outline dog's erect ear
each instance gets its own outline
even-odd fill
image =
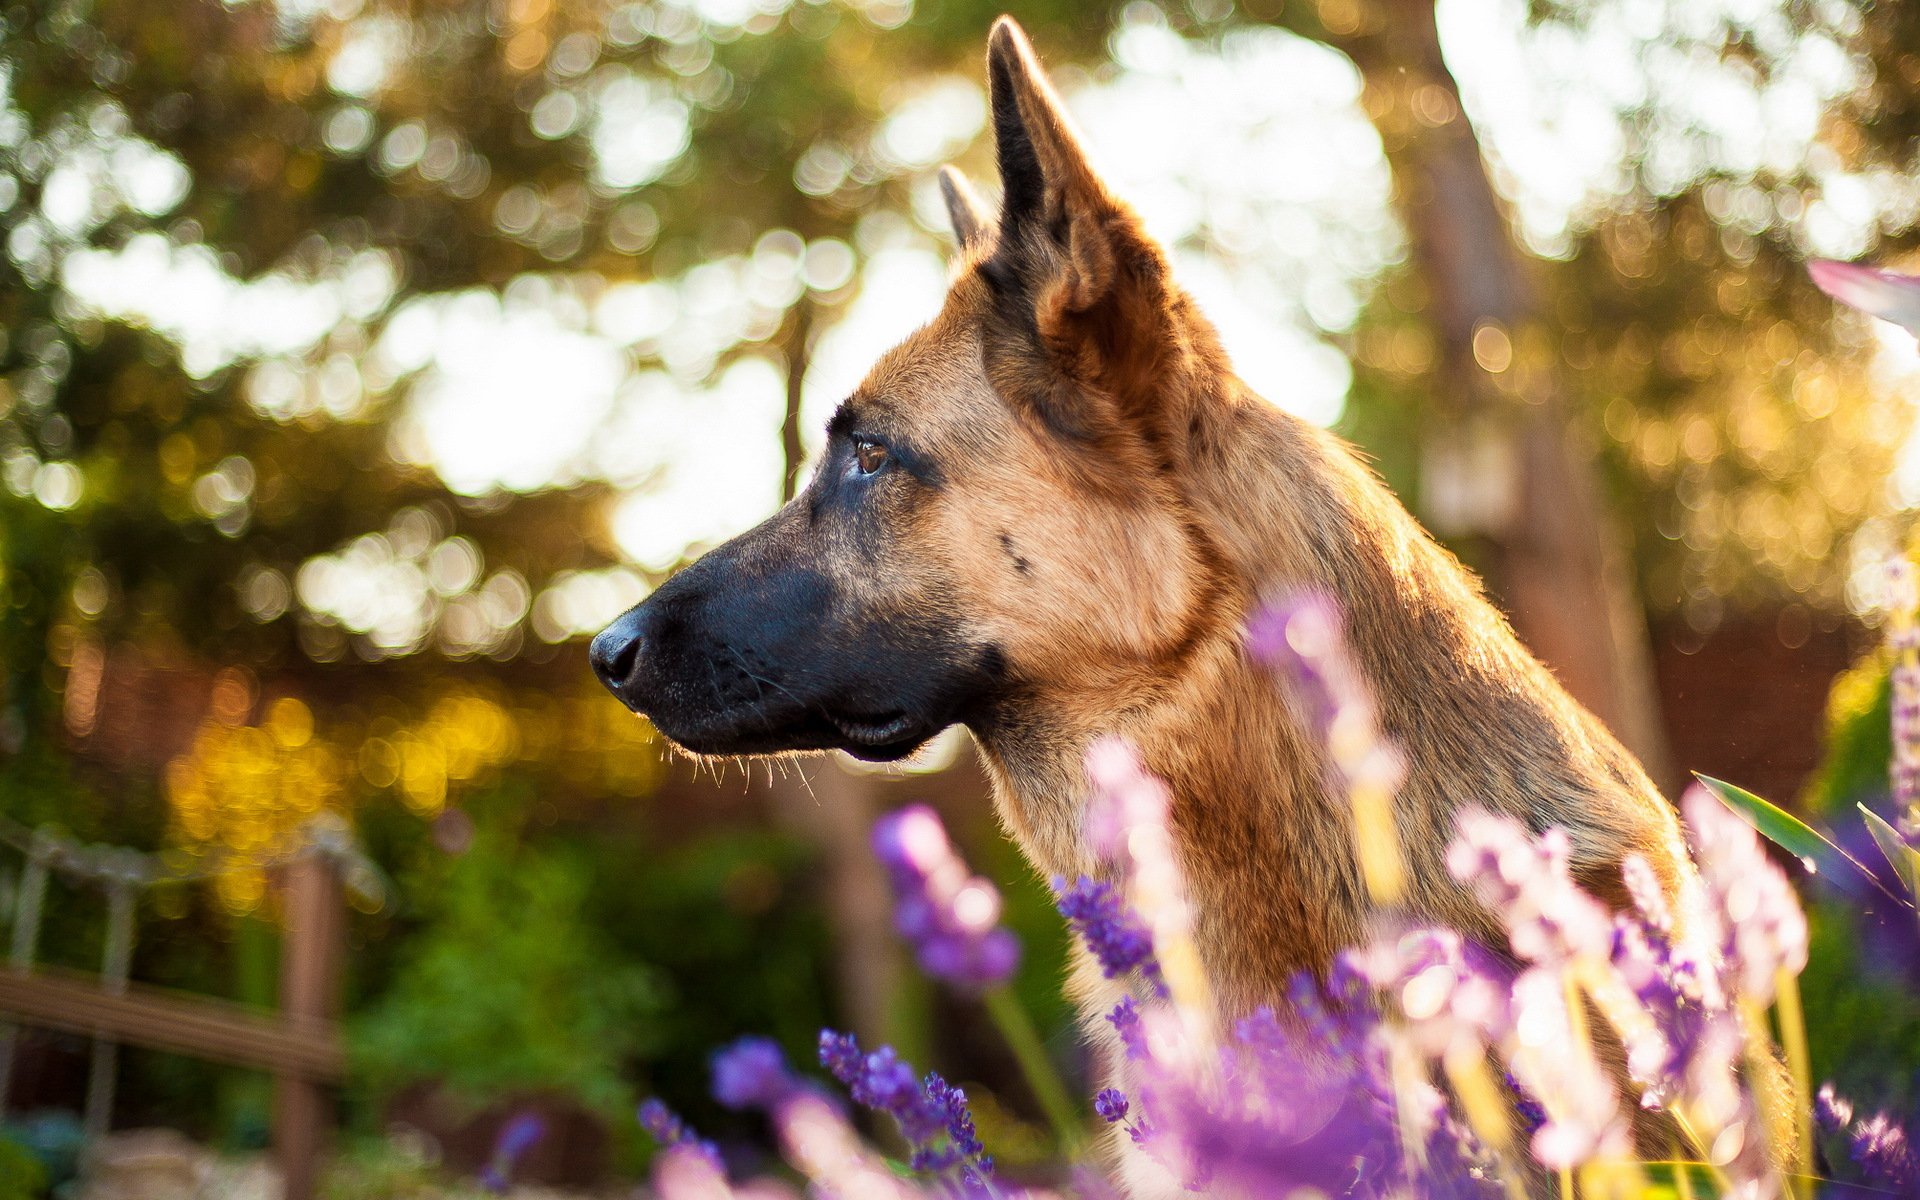
[[[1063,432],[1104,440],[1104,425],[1125,420],[1152,437],[1169,414],[1159,411],[1174,389],[1164,386],[1186,343],[1183,299],[1170,282],[1165,258],[1128,207],[1113,197],[1092,169],[1072,124],[1018,24],[1002,16],[991,29],[988,56],[992,117],[1004,194],[996,248],[981,270],[998,294],[1000,309],[1024,326],[1047,361],[1044,387],[1027,389],[1050,423]],[[1021,371],[1026,380],[1038,383],[1032,370]]]
[[[993,218],[976,191],[962,174],[951,166],[943,166],[938,173],[939,185],[956,239],[963,250],[973,249],[985,243],[992,234]]]

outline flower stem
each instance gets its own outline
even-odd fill
[[[986,1009],[1015,1057],[1029,1086],[1043,1109],[1064,1155],[1069,1158],[1076,1157],[1084,1141],[1081,1120],[1028,1015],[1008,987],[999,986],[987,990],[983,997]]]
[[[1796,975],[1783,967],[1776,975],[1776,1007],[1782,1043],[1793,1082],[1794,1094],[1789,1100],[1793,1107],[1797,1148],[1797,1175],[1792,1184],[1795,1194],[1804,1197],[1811,1197],[1811,1185],[1802,1176],[1813,1170],[1814,1156],[1811,1116],[1811,1067],[1802,1005]],[[1763,1083],[1756,1079],[1754,1086],[1757,1090]]]

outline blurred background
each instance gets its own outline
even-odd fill
[[[0,8],[0,894],[16,967],[32,961],[269,1009],[284,1002],[289,864],[318,839],[342,874],[344,1082],[328,1089],[336,1196],[418,1195],[479,1170],[515,1114],[540,1114],[522,1176],[586,1190],[633,1180],[645,1157],[631,1105],[658,1093],[730,1145],[753,1129],[705,1099],[708,1048],[747,1032],[772,1034],[804,1062],[821,1025],[853,1029],[970,1085],[988,1145],[1014,1165],[1050,1148],[1036,1105],[974,1004],[919,980],[889,930],[885,881],[865,846],[872,816],[913,800],[941,808],[975,868],[1001,884],[1026,951],[1017,984],[1063,1070],[1081,1070],[1058,987],[1065,942],[1043,888],[1000,837],[964,735],[886,772],[837,761],[691,767],[592,682],[585,639],[691,557],[771,513],[804,477],[827,416],[876,355],[938,308],[950,246],[932,172],[951,160],[994,191],[980,55],[991,18],[1011,9],[1047,59],[1101,169],[1164,242],[1249,383],[1276,405],[1349,436],[1426,523],[1484,575],[1526,639],[1675,792],[1698,769],[1823,816],[1886,792],[1882,567],[1904,548],[1920,492],[1913,337],[1834,307],[1804,277],[1808,256],[1900,263],[1920,242],[1920,6],[1864,0],[1163,0],[42,0]],[[255,1151],[269,1141],[273,1087],[264,1073],[131,1044],[107,1056],[74,1032],[27,1026],[2,1061],[8,1134],[66,1175],[84,1132],[170,1126],[192,1142],[142,1143],[148,1156]],[[1907,959],[1836,912],[1822,915],[1808,988],[1817,1070],[1868,1098],[1910,1095],[1920,1030]]]

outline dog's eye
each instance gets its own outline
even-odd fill
[[[886,447],[877,442],[866,439],[854,439],[853,444],[853,454],[858,469],[862,474],[871,475],[879,471],[887,462],[889,455]]]

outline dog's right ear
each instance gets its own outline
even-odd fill
[[[985,244],[992,237],[993,217],[964,175],[951,166],[943,166],[938,173],[939,185],[956,239],[963,251],[974,250]]]
[[[1188,343],[1184,299],[1172,284],[1164,254],[1129,208],[1112,195],[1092,167],[1062,105],[1017,23],[1002,16],[990,32],[988,55],[990,102],[1003,195],[997,240],[981,271],[997,295],[997,308],[1024,334],[1031,351],[1021,364],[988,362],[1001,393],[1075,440],[1107,448],[1139,438],[1169,446],[1188,425],[1177,389],[1166,385]]]

